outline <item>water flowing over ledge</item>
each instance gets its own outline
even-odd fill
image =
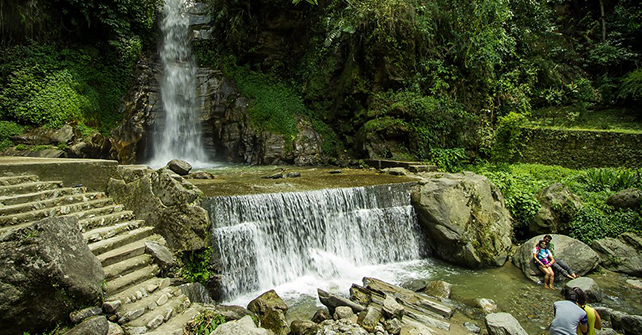
[[[203,204],[210,212],[214,249],[219,253],[223,277],[224,293],[228,299],[250,291],[269,289],[308,276],[324,280],[333,280],[345,275],[353,268],[420,259],[423,248],[421,234],[414,209],[411,205],[407,184],[396,184],[365,187],[319,190],[315,191],[207,198]]]

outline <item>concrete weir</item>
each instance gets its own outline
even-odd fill
[[[81,184],[89,190],[96,191],[105,191],[109,178],[115,175],[118,166],[118,162],[114,160],[80,159],[66,158],[38,158],[30,157],[0,156],[0,175],[15,174],[31,174],[38,175],[42,181],[61,181],[66,185],[71,186]]]

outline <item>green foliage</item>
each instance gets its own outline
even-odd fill
[[[610,168],[593,168],[587,170],[578,177],[584,182],[588,191],[594,192],[611,191],[616,192],[630,188],[642,188],[642,169],[633,170]]]
[[[214,250],[210,247],[207,247],[198,251],[188,252],[184,252],[181,256],[184,265],[182,271],[182,277],[191,282],[198,282],[204,284],[210,279],[211,265],[211,256]]]
[[[635,100],[642,100],[642,68],[637,68],[626,75],[622,79],[622,83],[618,92],[618,98],[624,99],[629,98]]]
[[[434,149],[431,149],[430,154],[432,160],[439,168],[444,170],[448,172],[459,172],[463,170],[467,160],[467,157],[463,148],[447,149],[443,149],[438,148]]]
[[[19,125],[14,122],[4,121],[0,120],[0,151],[1,151],[9,147],[13,146],[13,143],[10,138],[13,136],[18,135],[24,132],[24,127]]]
[[[491,152],[492,157],[495,161],[506,162],[512,162],[521,155],[519,144],[522,142],[523,127],[527,124],[527,118],[523,115],[512,112],[507,115],[500,118],[498,124],[495,135],[495,142]]]
[[[231,74],[235,80],[241,94],[251,100],[251,104],[248,110],[252,124],[259,129],[273,132],[278,134],[282,134],[287,141],[292,141],[295,137],[297,133],[296,125],[297,123],[297,118],[305,114],[305,106],[302,99],[291,86],[278,78],[253,71],[245,67],[237,67],[231,70]]]
[[[18,151],[24,151],[28,150],[28,146],[24,144],[19,144],[14,148]]]
[[[133,61],[128,68],[119,62],[112,63],[107,54],[103,59],[99,55],[91,56],[91,51],[82,50],[60,49],[55,46],[34,45],[18,46],[0,50],[0,87],[0,116],[7,120],[15,121],[24,124],[57,128],[69,121],[75,121],[97,128],[106,133],[112,129],[122,116],[119,112],[121,98],[128,88],[133,75]]]
[[[584,206],[579,212],[571,224],[570,236],[588,244],[595,240],[608,237],[615,238],[626,232],[642,232],[642,218],[639,213],[632,211],[622,211],[606,212],[591,206]]]
[[[212,311],[206,310],[202,310],[193,320],[189,321],[185,328],[185,334],[190,335],[208,335],[216,329],[220,325],[226,322],[225,317]]]

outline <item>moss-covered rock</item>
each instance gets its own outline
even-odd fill
[[[418,214],[419,222],[428,232],[429,247],[438,258],[463,266],[473,268],[503,265],[507,259],[511,244],[512,225],[510,213],[505,207],[503,197],[499,189],[485,177],[468,172],[461,174],[421,173],[422,180],[419,187],[412,193],[412,202]]]

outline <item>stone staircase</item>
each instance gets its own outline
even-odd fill
[[[170,286],[170,279],[158,277],[159,267],[153,263],[153,257],[146,252],[146,242],[154,241],[164,245],[165,241],[160,235],[154,234],[153,228],[141,220],[136,220],[134,213],[126,209],[101,192],[88,192],[83,186],[63,187],[62,182],[54,181],[40,181],[37,175],[15,175],[13,176],[0,176],[0,235],[10,230],[30,225],[46,217],[60,216],[77,218],[89,247],[101,262],[105,273],[105,300],[103,310],[110,320],[121,325],[126,334],[182,334],[182,327],[198,312],[178,287]]]

